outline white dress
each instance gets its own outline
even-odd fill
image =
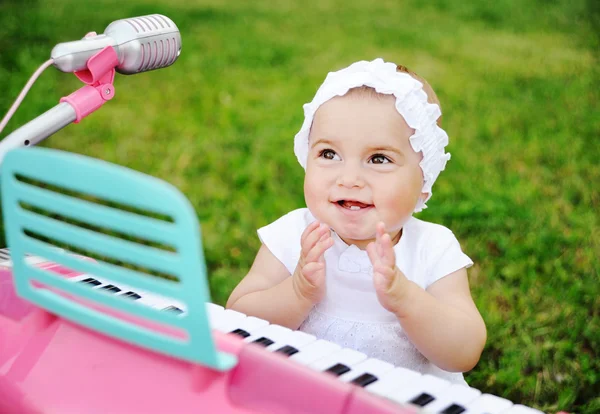
[[[378,301],[372,281],[372,266],[366,252],[353,245],[349,246],[333,231],[334,245],[325,252],[326,270],[326,295],[323,301],[315,306],[299,329],[315,336],[364,353],[369,356],[426,374],[432,374],[455,383],[466,384],[461,373],[450,373],[439,368],[425,358],[408,339],[395,315],[383,308]],[[407,277],[424,289],[443,277],[455,271],[473,264],[470,258],[462,252],[459,243],[451,231],[443,226],[427,222],[411,217],[404,226],[402,236],[394,248],[397,266]],[[300,239],[305,228],[315,219],[307,208],[292,211],[270,224],[257,230],[260,240],[285,266],[292,275],[295,269],[301,253]]]

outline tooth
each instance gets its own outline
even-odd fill
[[[353,205],[349,207],[351,208],[349,209],[354,210],[360,210],[360,207],[358,206]]]

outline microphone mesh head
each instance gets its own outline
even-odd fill
[[[168,38],[163,40],[146,42],[147,43],[141,43],[142,57],[141,61],[137,69],[137,72],[141,72],[164,67],[172,64],[176,59],[178,54],[178,50],[176,46],[176,42],[175,38]]]
[[[106,33],[116,38],[127,32],[128,41],[119,44],[119,49],[124,53],[119,53],[122,60],[116,70],[121,73],[130,74],[161,68],[173,64],[180,54],[181,46],[181,37],[178,29],[172,20],[163,15],[156,14],[126,19],[117,21],[107,27]]]

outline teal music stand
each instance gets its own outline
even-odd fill
[[[0,170],[2,206],[7,239],[11,252],[16,289],[19,295],[52,313],[97,331],[142,347],[223,371],[231,369],[238,362],[234,355],[217,350],[211,332],[206,307],[210,299],[199,225],[195,211],[185,196],[170,184],[156,178],[110,163],[79,155],[56,150],[33,147],[13,150],[6,154]],[[176,300],[186,306],[186,312],[179,314],[157,310],[79,283],[74,283],[61,276],[31,264],[26,259],[27,255],[39,256],[67,268]],[[182,339],[101,311],[102,306],[132,317],[147,320],[183,332]],[[87,252],[94,260],[75,254]],[[89,302],[99,306],[86,306]]]

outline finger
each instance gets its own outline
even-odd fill
[[[316,220],[310,224],[306,227],[301,236],[301,244],[303,245],[305,241],[309,234],[310,234],[316,229],[320,226],[320,222]]]
[[[384,248],[382,244],[382,237],[386,234],[385,229],[385,225],[383,222],[379,222],[376,227],[376,232],[378,236],[379,244],[379,250],[378,252],[381,257],[385,256],[384,255]]]
[[[382,235],[380,228],[381,222],[378,222],[376,226],[376,251],[378,256],[380,257],[382,256],[381,245],[381,233]]]
[[[374,266],[380,263],[380,258],[377,252],[377,249],[376,242],[372,242],[367,245],[366,251],[367,249],[368,256],[373,266]]]
[[[317,261],[320,263],[326,264],[325,263],[325,259],[324,254],[327,249],[332,246],[329,246],[324,249],[322,254],[318,257]],[[330,244],[333,245],[333,243]]]
[[[321,223],[321,224],[310,232],[307,236],[302,244],[302,249],[305,255],[311,249],[319,242],[323,235],[329,235],[329,227],[325,224]]]
[[[325,240],[317,242],[312,249],[309,250],[305,257],[307,262],[318,261],[320,257],[324,254],[326,250],[330,248],[334,243],[333,238],[330,236],[325,239]]]
[[[393,267],[395,266],[395,253],[392,244],[390,235],[386,233],[381,238],[381,245],[382,253],[381,258],[382,262],[388,266]]]
[[[325,252],[328,249],[334,244],[333,238],[330,236],[325,239],[325,240],[317,242],[307,253],[305,256],[306,262],[317,261]]]
[[[378,232],[380,237],[384,235],[385,233],[385,224],[383,222],[379,222],[376,227],[377,231]]]
[[[331,236],[330,232],[328,231],[327,231],[323,233],[320,238],[319,241],[323,241],[327,239],[327,238]]]

